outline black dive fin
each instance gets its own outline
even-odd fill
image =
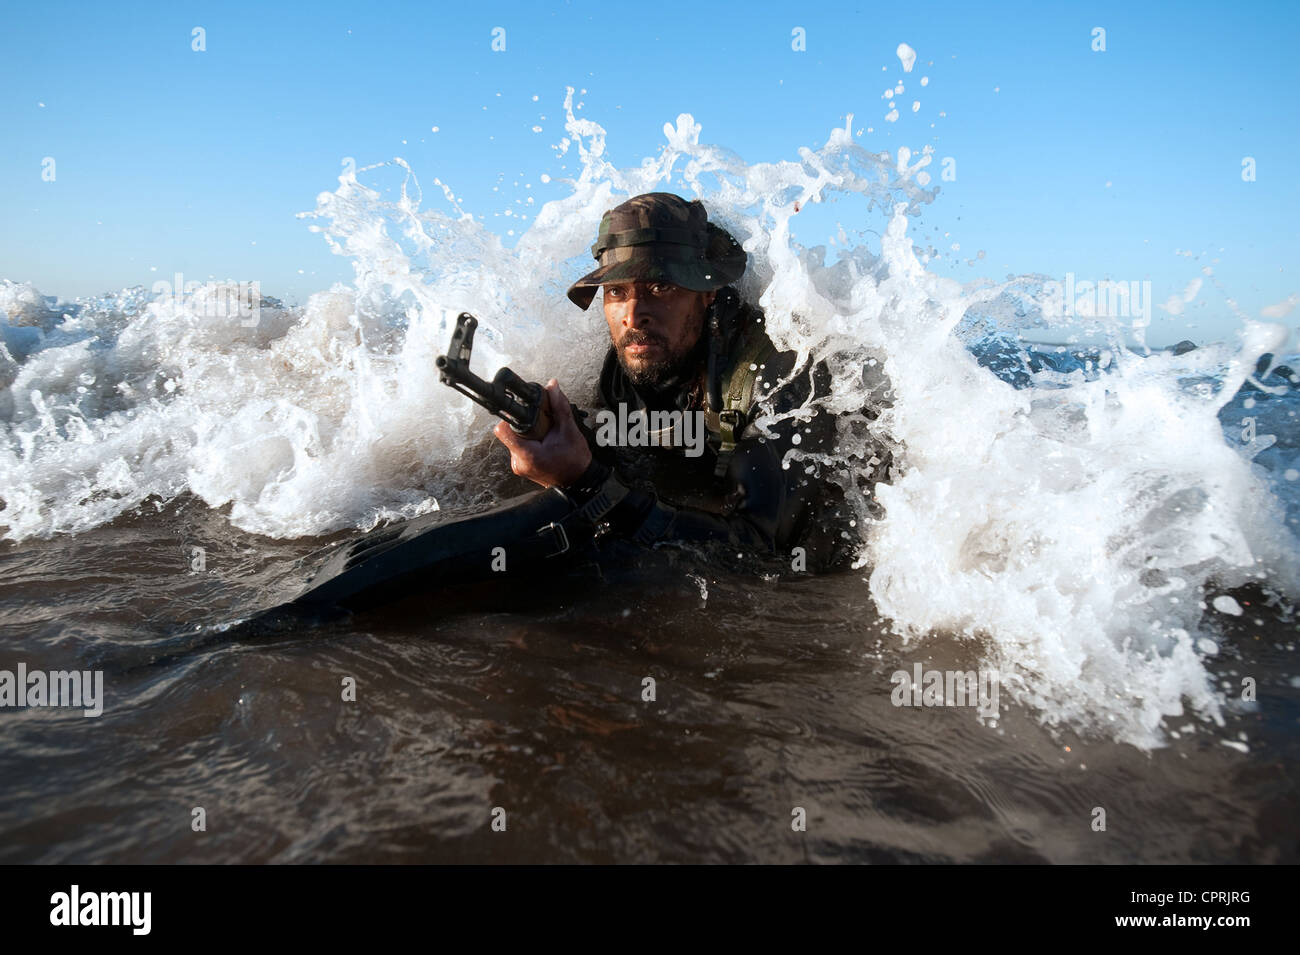
[[[458,518],[439,512],[381,528],[326,550],[302,593],[284,607],[304,611],[334,609],[359,610],[431,590],[445,584],[485,578],[493,574],[494,548],[505,548],[507,570],[537,570],[535,561],[566,550],[568,540],[555,524],[571,512],[574,505],[557,489],[552,488],[515,498],[485,512]]]

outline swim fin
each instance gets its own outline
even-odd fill
[[[537,561],[569,551],[569,542],[558,522],[573,512],[573,503],[558,489],[552,488],[514,498],[485,512],[457,518],[440,512],[376,529],[356,539],[336,545],[303,559],[303,563],[317,563],[304,590],[285,607],[305,611],[333,609],[359,610],[429,590],[436,586],[537,569]]]

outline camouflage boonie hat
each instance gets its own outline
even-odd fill
[[[745,272],[747,254],[728,232],[708,222],[706,210],[699,200],[688,201],[674,194],[658,192],[636,196],[603,214],[597,241],[590,250],[601,266],[573,283],[567,296],[582,309],[588,309],[600,285],[628,282],[665,282],[695,291],[715,291],[733,283]]]

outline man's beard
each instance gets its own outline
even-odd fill
[[[668,355],[654,361],[640,361],[635,368],[630,366],[625,359],[624,350],[630,344],[648,343],[665,344],[660,339],[629,333],[616,351],[621,368],[632,384],[640,390],[656,393],[690,387],[702,372],[707,336],[701,333],[694,347],[682,354]]]

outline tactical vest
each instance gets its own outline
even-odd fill
[[[709,314],[710,343],[708,356],[705,424],[718,449],[714,477],[723,478],[737,446],[750,422],[753,405],[759,396],[756,392],[765,367],[778,352],[767,336],[759,310],[741,304],[735,289],[728,287],[720,291]]]

